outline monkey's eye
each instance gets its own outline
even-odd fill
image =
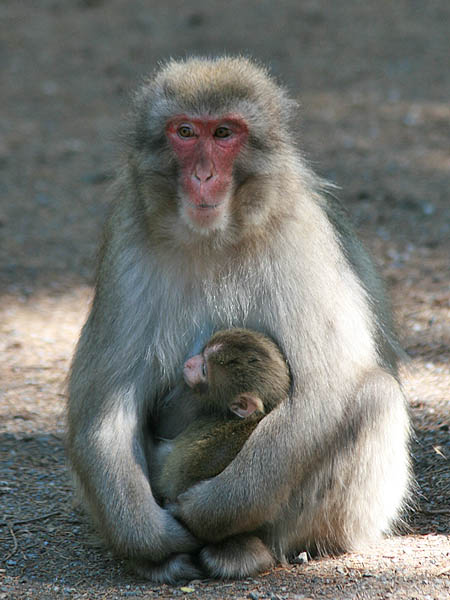
[[[180,137],[189,138],[189,137],[193,137],[195,135],[194,132],[193,128],[189,125],[183,124],[178,128],[177,132]]]
[[[229,360],[228,360],[224,363],[226,367],[227,366],[232,366],[240,363],[238,359],[231,359]]]
[[[205,360],[204,359],[202,366],[202,373],[203,377],[207,378],[207,365]]]
[[[226,138],[231,136],[232,132],[228,127],[226,127],[222,126],[217,128],[214,134],[215,137],[220,138]]]

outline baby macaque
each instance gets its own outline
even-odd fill
[[[291,383],[289,369],[280,351],[274,342],[262,334],[244,329],[231,329],[218,332],[209,340],[202,352],[186,361],[183,371],[189,397],[185,400],[192,402],[198,411],[198,419],[173,440],[163,442],[157,453],[160,464],[156,467],[158,472],[154,486],[158,495],[163,499],[172,502],[176,500],[177,496],[197,482],[213,477],[223,471],[239,452],[262,418],[288,396]]]

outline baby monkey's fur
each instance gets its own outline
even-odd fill
[[[159,495],[166,500],[175,501],[177,496],[197,482],[213,477],[223,471],[239,452],[262,418],[288,396],[291,381],[288,367],[280,351],[274,342],[262,334],[244,329],[232,329],[218,332],[209,341],[203,350],[202,355],[206,369],[206,380],[185,390],[198,412],[198,419],[172,442],[170,452],[163,464],[155,486]]]

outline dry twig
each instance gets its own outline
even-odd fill
[[[427,509],[421,508],[420,511],[421,513],[430,515],[445,514],[450,514],[450,509],[445,508],[439,509]]]
[[[49,513],[37,517],[31,518],[15,521],[11,523],[4,521],[0,522],[0,526],[7,526],[7,527],[20,525],[38,521],[43,520],[50,517],[55,516],[61,515],[61,511],[57,511]]]
[[[17,552],[18,548],[18,542],[13,529],[13,524],[10,524],[6,522],[5,523],[8,529],[13,540],[13,544],[14,544],[13,548],[3,560],[2,558],[3,562],[9,561],[8,560]]]

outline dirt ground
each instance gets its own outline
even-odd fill
[[[450,596],[450,436],[449,432],[450,342],[449,260],[450,254],[449,43],[450,5],[447,0],[379,2],[308,0],[241,2],[91,0],[2,0],[0,42],[2,117],[0,151],[0,598],[171,598],[374,599],[447,600]],[[109,201],[108,187],[113,176],[117,149],[115,138],[126,113],[128,93],[159,59],[191,53],[223,53],[248,53],[264,61],[300,101],[304,151],[318,172],[341,186],[340,195],[377,260],[390,289],[401,338],[411,359],[402,373],[415,431],[412,450],[418,487],[416,508],[408,517],[409,530],[363,553],[290,566],[241,582],[202,581],[179,587],[157,586],[138,580],[98,544],[84,518],[72,509],[72,491],[64,457],[64,385],[70,359],[91,299],[95,250]]]

